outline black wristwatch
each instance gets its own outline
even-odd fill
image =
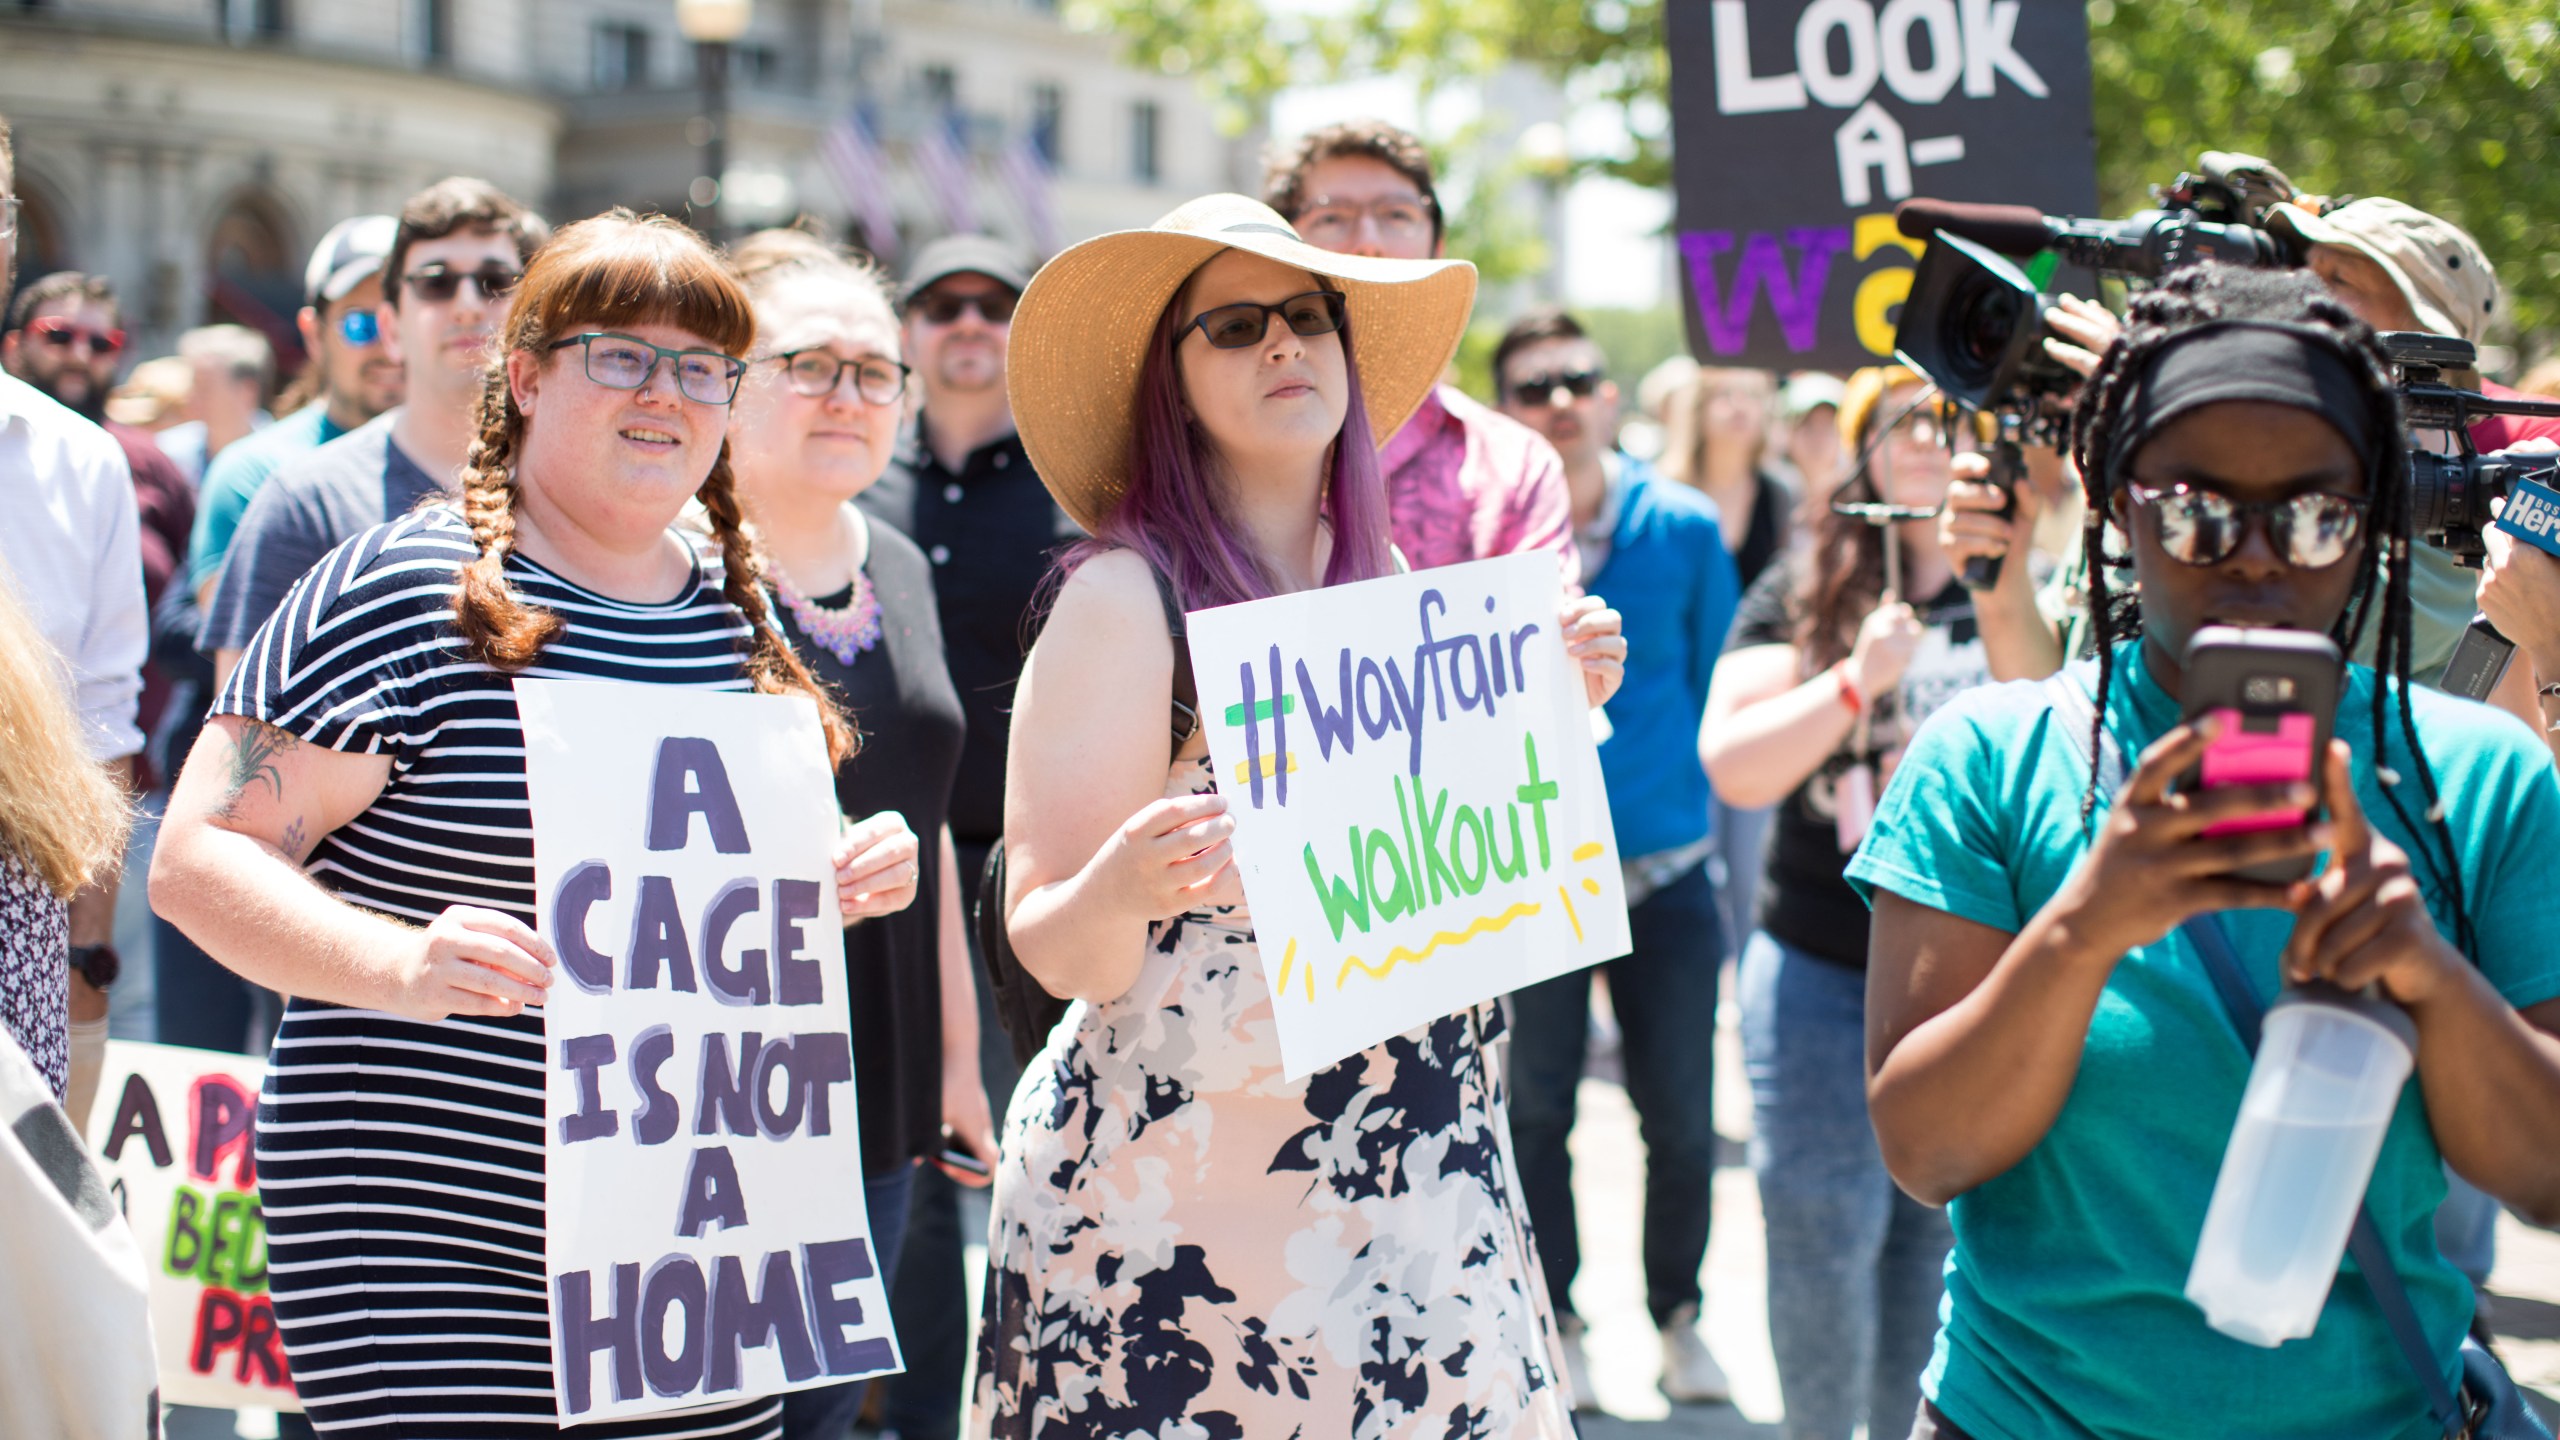
[[[121,962],[118,953],[112,943],[69,947],[70,968],[94,988],[101,991],[109,989],[121,974]]]

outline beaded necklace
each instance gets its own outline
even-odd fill
[[[768,570],[777,594],[804,634],[850,669],[859,654],[875,648],[882,637],[882,615],[877,595],[862,564],[855,567],[850,600],[842,607],[827,607],[803,595],[777,565]]]

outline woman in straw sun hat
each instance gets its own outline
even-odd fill
[[[1193,732],[1166,766],[1176,658],[1166,614],[1381,576],[1397,569],[1375,450],[1435,383],[1465,327],[1475,286],[1467,264],[1341,256],[1305,244],[1266,206],[1228,194],[1189,202],[1147,229],[1099,237],[1063,252],[1032,280],[1013,322],[1010,396],[1028,454],[1064,508],[1097,537],[1065,556],[1057,602],[1022,679],[1007,782],[1008,931],[1026,969],[1053,992],[1078,999],[1016,1092],[1002,1146],[970,1433],[1014,1438],[1197,1434],[1389,1437],[1440,1433],[1461,1413],[1476,1436],[1563,1437],[1572,1433],[1550,1315],[1504,1145],[1504,1102],[1483,1045],[1499,1020],[1476,1011],[1444,1018],[1294,1083],[1283,1077],[1266,986],[1202,736]],[[1579,598],[1564,617],[1596,704],[1614,690],[1624,649],[1613,613]]]

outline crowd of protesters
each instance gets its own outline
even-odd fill
[[[1730,971],[1767,1249],[1767,1318],[1790,1440],[2079,1434],[2433,1435],[2424,1384],[2393,1357],[2414,1344],[2459,1382],[2497,1211],[2560,1218],[2560,911],[2543,879],[2560,842],[2560,562],[2497,537],[2476,574],[2414,540],[2383,329],[2483,340],[2499,313],[2495,266],[2457,226],[2394,201],[2285,198],[2265,218],[2310,257],[2298,271],[2184,270],[2117,315],[2077,300],[2048,313],[2049,353],[2086,379],[2064,444],[2033,451],[2015,489],[1990,485],[1989,431],[1905,368],[1783,375],[1670,361],[1623,390],[1595,334],[1559,308],[1519,316],[1491,352],[1489,404],[1449,382],[1476,297],[1417,138],[1359,121],[1277,147],[1261,197],[1211,196],[1034,265],[990,236],[947,236],[897,274],[798,229],[715,246],[676,221],[615,211],[559,227],[483,181],[456,177],[328,229],[305,269],[301,372],[281,394],[267,337],[220,324],[134,365],[112,285],[76,272],[17,281],[0,340],[0,833],[0,1024],[78,1124],[89,1110],[119,968],[111,921],[136,802],[162,816],[147,853],[157,1040],[268,1057],[256,1148],[277,1314],[310,1434],[558,1434],[543,1308],[541,1002],[556,960],[534,928],[532,827],[511,680],[522,673],[809,696],[821,711],[844,825],[834,860],[852,992],[864,1203],[907,1366],[884,1384],[795,1391],[591,1433],[841,1440],[861,1415],[898,1437],[1571,1435],[1592,1391],[1570,1138],[1596,1048],[1612,1050],[1645,1145],[1641,1280],[1671,1401],[1731,1398],[1702,1323],[1716,1156],[1714,1037]],[[1187,664],[1188,611],[1519,552],[1554,558],[1564,635],[1594,709],[1629,907],[1631,950],[1288,1080]],[[2215,1334],[2180,1291],[2249,1065],[2181,923],[2223,912],[2254,981],[2374,986],[2415,1021],[2417,1068],[2367,1197],[2417,1332],[2342,1283],[2310,1342],[2263,1350]],[[2353,655],[2334,746],[2309,786],[2184,791],[2208,733],[2180,720],[2184,643],[2216,622],[2329,632]],[[2494,710],[2427,690],[2476,607],[2519,647]],[[979,914],[1064,1018],[1008,1037]],[[2478,448],[2560,443],[2560,422],[2489,419]],[[2232,871],[2325,852],[2316,879],[2280,887]],[[2209,826],[2290,805],[2302,819],[2231,836]]]

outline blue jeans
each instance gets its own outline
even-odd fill
[[[1736,810],[1719,799],[1713,803],[1712,822],[1717,851],[1713,863],[1722,869],[1717,878],[1727,954],[1739,954],[1756,927],[1757,900],[1766,872],[1766,856],[1774,821],[1775,806]]]
[[[1626,1083],[1647,1152],[1642,1249],[1649,1310],[1658,1326],[1682,1307],[1701,1304],[1700,1271],[1709,1239],[1714,1161],[1712,1043],[1722,954],[1716,887],[1702,864],[1630,910],[1632,949],[1626,956],[1533,985],[1511,996],[1510,1119],[1524,1196],[1554,1309],[1560,1316],[1574,1314],[1568,1291],[1580,1263],[1568,1140],[1586,1056],[1592,967],[1606,971],[1622,1038]]]
[[[1945,1214],[1903,1195],[1885,1170],[1866,1108],[1862,971],[1821,960],[1760,932],[1751,937],[1740,964],[1742,1029],[1756,1121],[1749,1153],[1759,1186],[1766,1233],[1769,1328],[1785,1406],[1784,1435],[1790,1440],[1847,1440],[1862,1421],[1873,1438],[1908,1434],[1935,1334],[1951,1233]]]
[[[784,1440],[846,1440],[870,1382],[855,1382],[790,1392],[784,1399]],[[865,1178],[863,1189],[875,1263],[885,1285],[895,1274],[905,1231],[909,1198],[917,1167],[906,1163],[880,1176]]]

